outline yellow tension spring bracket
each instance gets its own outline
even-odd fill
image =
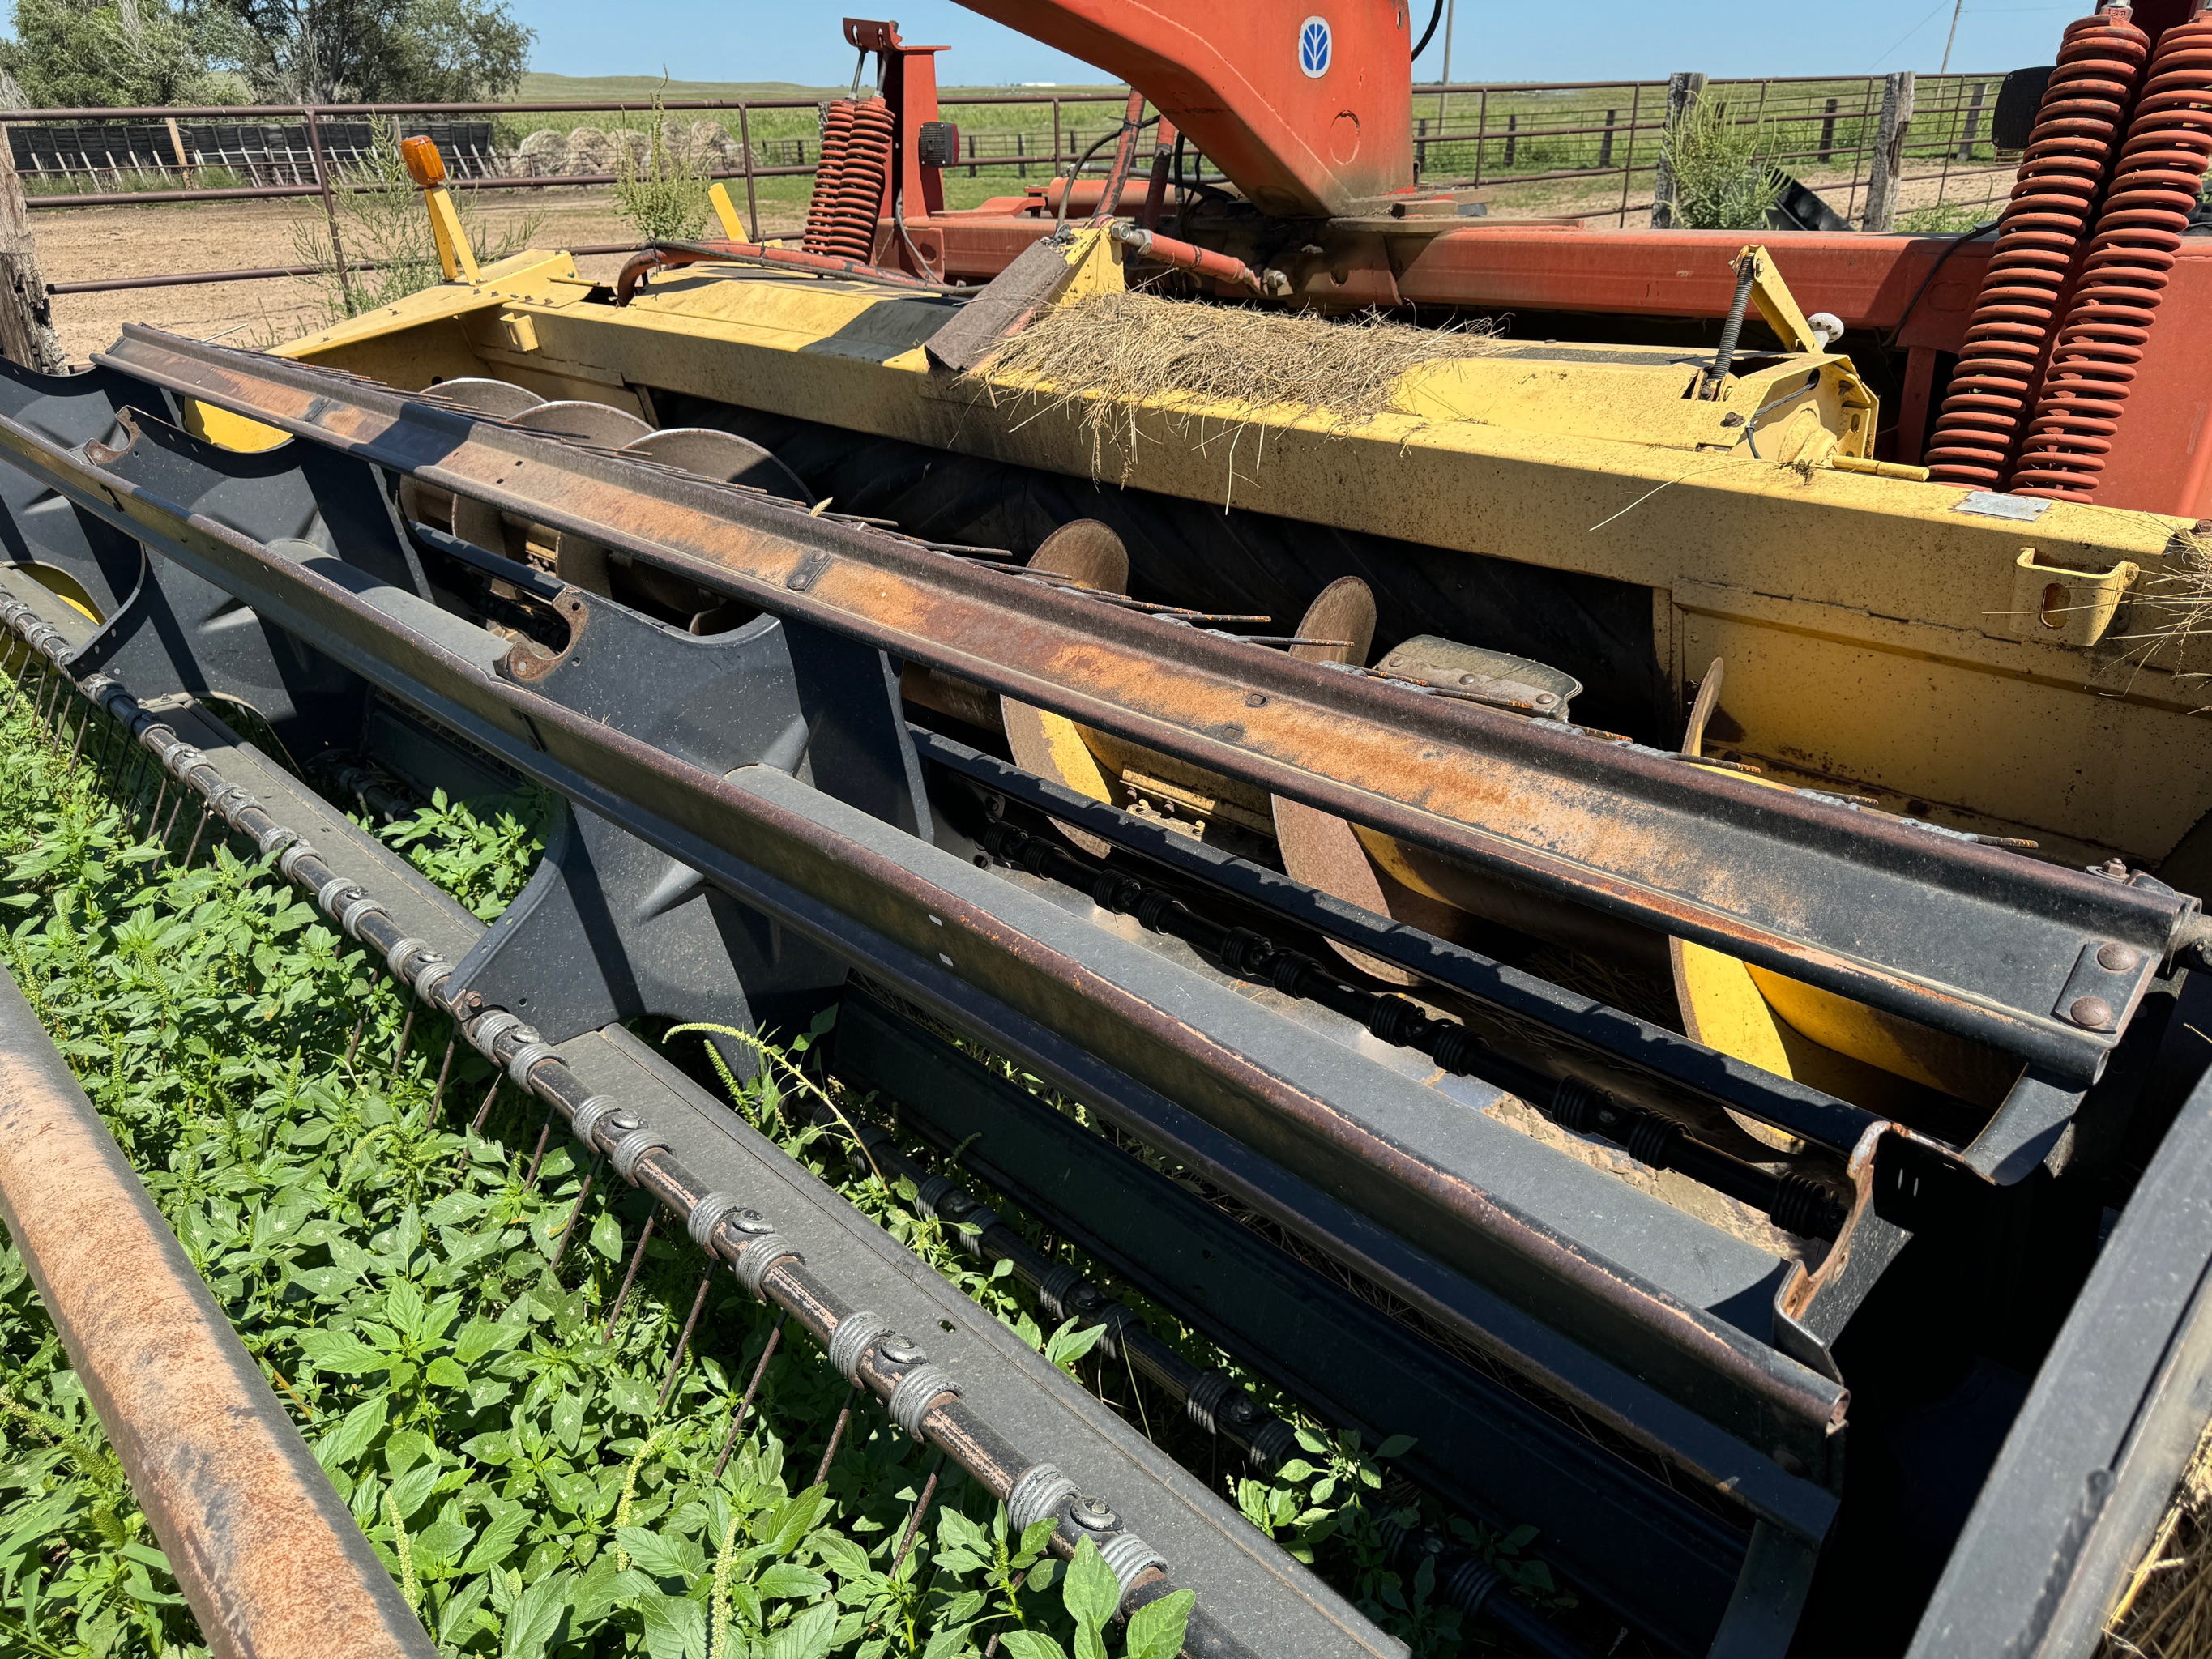
[[[433,138],[419,135],[403,138],[399,148],[410,176],[422,191],[439,258],[447,281],[476,283],[480,280],[477,265],[446,185],[447,174],[443,159]]]

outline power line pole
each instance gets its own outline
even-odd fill
[[[1450,82],[1449,71],[1452,40],[1455,19],[1455,0],[1447,0],[1444,40],[1440,78],[1440,84],[1449,85]]]
[[[1948,59],[1952,54],[1960,16],[1963,10],[1963,0],[1954,0],[1954,14],[1939,75],[1948,72]]]

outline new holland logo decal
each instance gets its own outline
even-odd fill
[[[1321,78],[1328,70],[1333,52],[1333,40],[1330,27],[1324,18],[1316,15],[1305,20],[1299,31],[1297,48],[1299,66],[1308,78]]]

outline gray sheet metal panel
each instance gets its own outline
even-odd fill
[[[1205,1607],[1257,1650],[1288,1659],[1400,1659],[1407,1650],[1255,1530],[1230,1505],[819,1180],[619,1026],[562,1044],[560,1054],[592,1089],[623,1102],[666,1137],[684,1164],[769,1214],[827,1283],[908,1331],[925,1332],[931,1358],[959,1381],[963,1398],[1023,1445],[1043,1449],[1085,1492],[1106,1498],[1132,1527],[1167,1556],[1175,1578],[1196,1589]]]
[[[1021,934],[1080,961],[1103,979],[1132,988],[1224,1047],[1357,1115],[1392,1144],[1435,1167],[1475,1181],[1487,1195],[1632,1272],[1654,1288],[1765,1339],[1785,1266],[1777,1258],[1540,1144],[1492,1117],[1279,1015],[1044,898],[896,831],[768,768],[749,766],[732,775],[732,784],[763,799],[816,818],[837,833],[921,872],[946,891],[987,908]],[[1328,1187],[1326,1171],[1309,1173]]]
[[[1873,1114],[1790,1079],[1783,1079],[1550,981],[1335,897],[1152,820],[1121,811],[917,726],[913,737],[922,760],[1082,828],[1147,859],[1461,992],[1507,1015],[1532,1020],[1597,1052],[1601,1065],[1571,1046],[1555,1059],[1564,1073],[1588,1076],[1603,1088],[1634,1085],[1637,1068],[1699,1097],[1781,1125],[1803,1138],[1848,1152],[1875,1120]],[[1667,1088],[1650,1090],[1650,1103],[1664,1103]]]
[[[2105,1617],[2151,1534],[2212,1413],[2212,1078],[2192,1092],[2112,1234],[2042,1367],[1947,1565],[1910,1649],[1911,1659],[2087,1655],[2096,1646]]]

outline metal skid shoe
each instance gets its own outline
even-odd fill
[[[695,870],[657,851],[596,812],[561,804],[547,830],[544,860],[526,885],[454,970],[454,985],[471,1007],[509,1009],[556,1045],[605,1026],[655,1014],[752,1030],[767,999],[826,992],[845,978],[845,965],[762,915],[738,905]],[[750,1080],[757,1064],[753,1051],[740,1041],[711,1038],[736,1077]]]

